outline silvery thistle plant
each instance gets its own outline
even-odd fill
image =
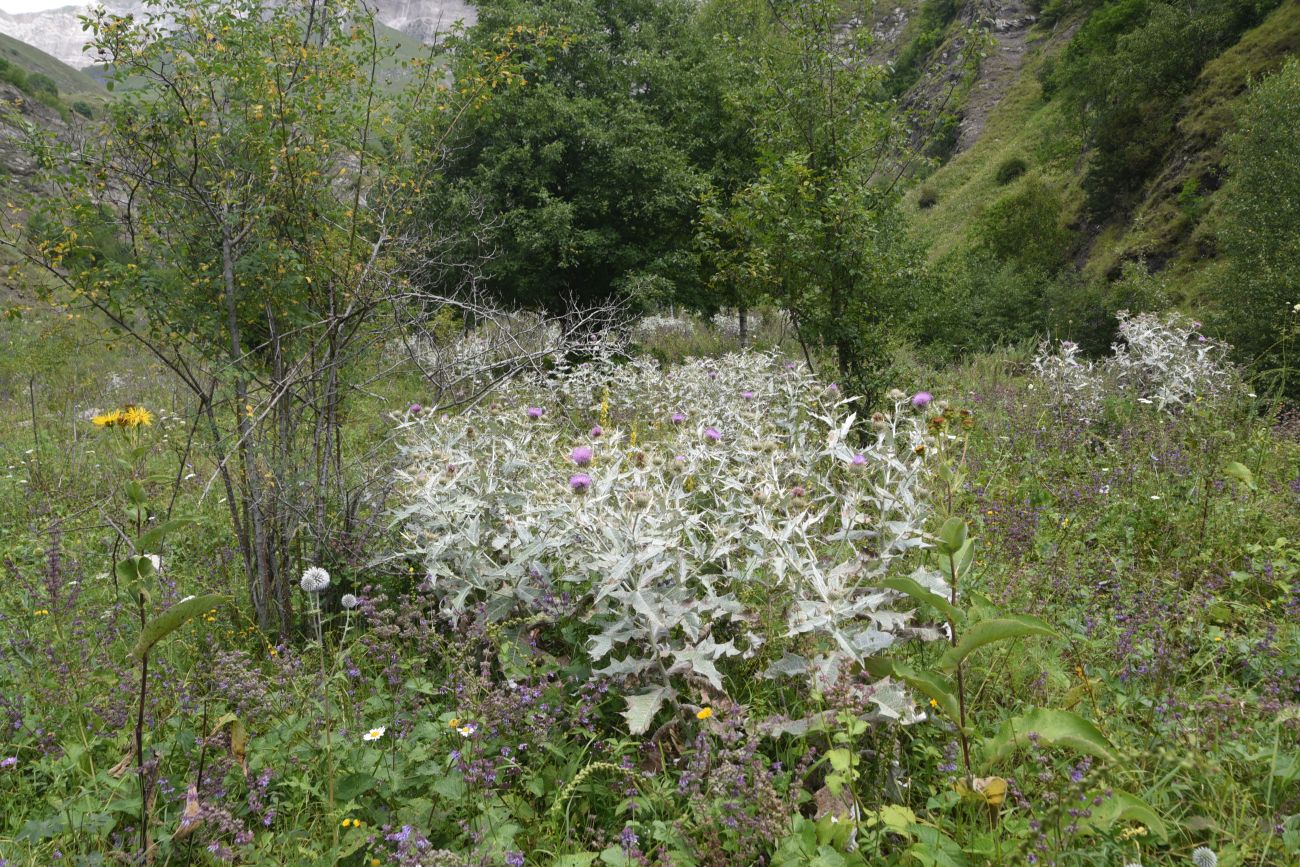
[[[907,634],[936,639],[938,632],[914,629],[898,594],[879,585],[899,557],[924,542],[926,466],[924,424],[903,399],[874,426],[874,441],[861,449],[852,445],[853,418],[840,394],[800,366],[767,354],[745,353],[685,362],[665,371],[649,358],[618,364],[597,352],[595,360],[511,380],[480,405],[459,413],[426,413],[406,421],[409,504],[399,515],[413,554],[425,562],[426,589],[458,618],[479,611],[494,622],[521,615],[542,617],[554,600],[566,597],[593,632],[584,649],[597,673],[631,678],[641,691],[627,700],[630,729],[643,733],[663,703],[687,708],[687,693],[726,694],[723,659],[751,656],[764,642],[746,598],[783,612],[788,639],[813,634],[820,649],[812,660],[786,655],[769,674],[832,680],[843,665],[876,654]],[[885,684],[877,693],[884,717],[909,720],[916,717],[901,687]],[[944,593],[941,578],[922,573],[918,579]]]

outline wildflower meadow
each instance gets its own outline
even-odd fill
[[[664,362],[612,337],[501,382],[465,407],[441,411],[417,388],[380,400],[366,427],[392,474],[379,536],[307,563],[293,582],[295,625],[278,635],[251,621],[237,557],[215,525],[211,456],[179,450],[185,419],[143,402],[79,415],[64,438],[10,460],[1,489],[8,531],[4,558],[0,857],[8,864],[184,863],[401,865],[646,864],[1293,864],[1300,848],[1298,515],[1300,419],[1270,409],[1189,321],[1140,316],[1124,320],[1114,354],[1092,363],[1066,342],[937,372],[899,362],[900,381],[873,413],[794,354],[748,349]]]

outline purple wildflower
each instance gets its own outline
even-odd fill
[[[527,407],[527,415],[529,419],[535,421],[541,419],[545,411],[541,407],[533,406]]]
[[[755,394],[752,390],[743,390],[740,395],[743,399],[750,400],[754,398]]]
[[[859,471],[864,469],[867,463],[866,457],[862,454],[854,454],[851,459],[850,463],[851,469]]]
[[[593,438],[600,438],[603,434],[603,430],[600,425],[596,425],[591,428],[590,435]]]
[[[568,483],[575,494],[585,494],[589,489],[592,483],[591,477],[587,474],[583,473],[572,475]]]
[[[722,438],[722,434],[714,427],[710,426],[705,428],[704,433],[704,437],[712,442],[719,442]]]
[[[573,449],[571,453],[571,459],[577,466],[582,467],[588,466],[591,462],[593,458],[593,451],[591,447],[585,446],[581,446]]]
[[[524,867],[526,860],[524,853],[520,851],[512,851],[505,854],[505,864],[509,867]]]
[[[674,412],[671,417],[671,421],[675,424],[679,424],[685,421],[686,417],[685,413],[679,412]]]
[[[15,767],[18,761],[17,756],[10,756],[0,760],[0,769],[6,769]]]
[[[919,391],[911,399],[911,403],[914,408],[922,409],[930,404],[934,397],[927,391]]]
[[[409,406],[409,411],[411,415],[419,415],[423,410],[422,406],[418,403],[414,403]]]

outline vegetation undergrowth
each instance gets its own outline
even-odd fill
[[[90,376],[69,394],[60,425],[39,417],[40,451],[21,449],[27,403],[54,391],[5,373],[5,564],[0,856],[12,864],[135,862],[409,864],[1083,864],[1292,863],[1300,846],[1300,767],[1296,762],[1300,592],[1300,422],[1252,396],[1190,322],[1130,318],[1116,360],[1094,365],[1069,345],[989,355],[948,371],[913,367],[908,388],[860,441],[848,432],[845,397],[794,360],[752,352],[672,363],[588,360],[512,381],[470,412],[433,413],[392,392],[358,426],[387,429],[405,443],[402,505],[386,542],[346,568],[303,575],[300,636],[285,641],[262,634],[237,605],[205,600],[148,652],[148,692],[141,692],[138,591],[172,606],[191,594],[244,592],[217,512],[146,539],[143,558],[128,558],[117,527],[137,540],[162,521],[170,480],[183,468],[181,501],[201,499],[203,451],[179,452],[185,419],[165,411],[166,389],[143,372],[115,385]],[[129,403],[156,407],[151,422],[105,424],[105,409]],[[51,453],[88,472],[75,481],[50,474]]]

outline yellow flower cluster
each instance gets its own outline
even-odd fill
[[[344,828],[352,827],[357,828],[361,827],[362,823],[360,820],[353,818],[345,818],[340,825]]]
[[[143,426],[151,426],[155,417],[145,408],[132,405],[127,405],[126,407],[97,415],[92,418],[92,423],[97,427],[112,427],[137,428]]]

